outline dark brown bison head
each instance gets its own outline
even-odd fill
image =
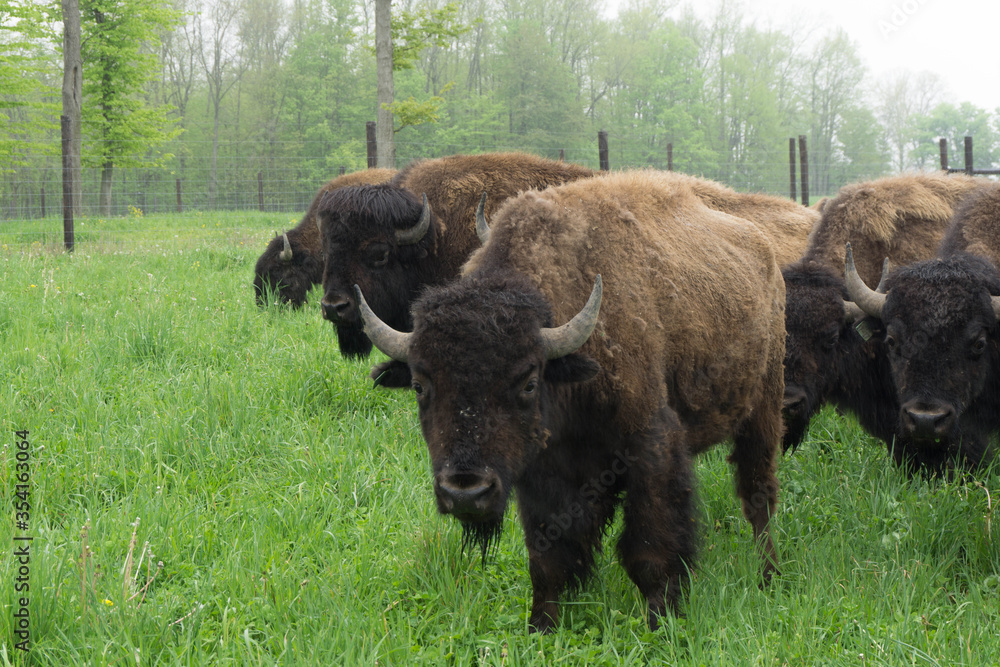
[[[321,303],[323,316],[335,325],[341,352],[346,357],[365,357],[371,352],[371,343],[364,332],[352,286],[358,285],[365,295],[372,310],[391,327],[406,330],[412,329],[409,306],[421,286],[432,280],[435,239],[435,217],[424,197],[422,202],[411,193],[394,185],[383,184],[340,188],[325,195],[316,214],[321,227],[325,266],[323,277],[324,296]]]
[[[813,262],[800,262],[785,268],[783,274],[786,287],[786,324],[785,387],[783,413],[786,429],[783,442],[784,450],[794,449],[801,443],[808,429],[811,418],[825,402],[838,398],[841,393],[848,393],[844,385],[849,375],[869,371],[856,368],[878,351],[866,348],[866,343],[855,330],[853,325],[864,313],[848,302],[843,280],[829,268]]]
[[[254,274],[254,286],[257,304],[264,307],[271,300],[278,303],[289,303],[297,308],[305,303],[307,293],[322,272],[322,258],[312,249],[304,247],[300,242],[299,236],[293,232],[277,235],[268,245],[256,264]]]
[[[552,329],[550,309],[544,297],[527,279],[517,275],[473,277],[429,291],[414,304],[414,331],[408,334],[394,330],[371,313],[358,291],[365,330],[377,347],[393,358],[408,363],[417,400],[422,431],[429,450],[438,509],[442,514],[452,514],[462,522],[468,536],[485,551],[498,532],[511,490],[546,443],[555,400],[562,384],[590,379],[600,370],[595,361],[574,351],[584,344],[597,323],[602,287],[599,276],[587,305],[567,324]]]
[[[936,464],[957,455],[968,456],[967,446],[978,448],[984,432],[996,430],[995,404],[1000,357],[997,319],[1000,312],[1000,276],[988,260],[967,254],[919,262],[900,269],[891,275],[886,284],[887,293],[879,294],[867,287],[854,270],[852,258],[848,253],[846,281],[851,298],[871,316],[883,322],[884,339],[900,404],[899,418],[901,431],[921,452],[921,461]]]

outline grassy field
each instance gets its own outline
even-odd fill
[[[646,629],[643,603],[613,556],[614,526],[592,581],[564,604],[558,632],[545,638],[526,633],[531,590],[521,533],[513,509],[496,557],[484,564],[476,553],[462,553],[460,526],[435,512],[427,460],[411,393],[371,390],[367,363],[346,362],[338,355],[333,333],[312,304],[299,312],[253,305],[251,270],[271,231],[296,222],[290,215],[249,213],[78,221],[77,252],[62,253],[58,220],[0,225],[0,498],[8,510],[0,526],[0,659],[6,664],[406,664],[977,665],[1000,662],[1000,469],[964,484],[908,479],[892,468],[883,449],[848,420],[825,412],[798,453],[780,460],[781,504],[774,522],[783,573],[767,589],[758,588],[757,561],[721,446],[698,461],[702,547],[682,618],[669,618],[655,634]],[[20,536],[30,536],[29,653],[15,649],[17,620]],[[18,430],[30,430],[30,508],[27,531],[16,528]]]

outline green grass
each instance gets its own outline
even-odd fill
[[[780,461],[781,505],[774,521],[783,574],[761,591],[749,529],[738,508],[723,447],[698,462],[703,543],[683,618],[667,618],[659,632],[648,632],[638,593],[615,561],[611,535],[590,584],[563,605],[559,631],[545,638],[526,634],[531,591],[520,529],[512,512],[495,559],[483,564],[477,554],[462,553],[460,527],[435,512],[427,457],[410,392],[372,391],[365,363],[345,362],[314,304],[300,311],[258,309],[252,300],[251,269],[272,230],[287,226],[291,215],[248,214],[217,221],[194,215],[83,222],[102,241],[80,242],[74,255],[62,254],[59,234],[26,243],[23,234],[39,232],[39,222],[0,226],[0,499],[9,510],[0,525],[0,601],[0,660],[26,664],[591,664],[796,665],[802,664],[967,665],[1000,664],[1000,512],[1000,470],[966,484],[907,479],[892,467],[884,450],[852,422],[827,411],[816,421],[806,444]],[[16,480],[14,430],[29,429],[33,451],[31,505],[31,652],[14,650],[14,498]],[[129,224],[128,234],[102,236]]]

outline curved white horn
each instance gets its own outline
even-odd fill
[[[396,236],[397,244],[402,245],[411,245],[420,241],[426,234],[429,229],[430,224],[431,212],[425,193],[422,199],[422,210],[420,218],[415,226],[407,229],[396,231]]]
[[[484,208],[487,197],[487,193],[484,191],[482,195],[476,211],[476,233],[482,244],[486,244],[488,242],[490,235],[490,229],[485,217]]]
[[[602,297],[603,288],[601,275],[597,274],[591,294],[583,309],[564,325],[554,328],[542,328],[541,332],[546,358],[552,360],[568,355],[581,347],[588,339],[597,323]]]
[[[409,349],[410,339],[413,334],[398,331],[383,322],[368,306],[359,287],[354,284],[354,292],[365,333],[376,347],[392,359],[406,363]]]
[[[845,284],[851,300],[867,314],[877,318],[881,318],[881,311],[886,299],[886,295],[870,289],[859,276],[854,263],[851,246],[848,242],[846,246],[845,269]]]

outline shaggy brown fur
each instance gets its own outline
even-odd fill
[[[876,285],[881,275],[883,261],[887,256],[893,266],[904,265],[932,257],[946,230],[955,208],[964,197],[982,185],[983,181],[959,174],[951,175],[936,172],[904,174],[845,186],[824,206],[822,218],[803,257],[803,261],[816,262],[833,270],[843,277],[846,242],[851,242],[856,267],[863,280],[870,285]]]
[[[942,242],[938,255],[944,257],[950,256],[960,252],[965,252],[984,257],[1000,268],[1000,183],[985,181],[981,181],[982,185],[976,193],[966,198],[956,211],[953,222]]]
[[[614,405],[616,422],[627,432],[643,428],[664,399],[680,418],[689,447],[696,454],[733,436],[736,485],[746,515],[765,546],[765,572],[770,572],[774,555],[766,524],[778,498],[773,459],[781,436],[782,362],[784,355],[784,286],[770,242],[756,227],[746,221],[705,207],[685,181],[665,172],[633,171],[606,175],[522,195],[505,203],[495,218],[489,243],[470,258],[462,273],[471,276],[492,266],[504,266],[529,276],[551,303],[556,322],[566,322],[586,299],[596,274],[602,274],[605,287],[599,322],[593,335],[580,351],[596,360],[604,371],[590,385],[605,407]]]
[[[798,260],[806,250],[809,235],[820,218],[818,210],[800,205],[788,199],[764,194],[737,192],[715,181],[669,172],[674,177],[689,187],[708,207],[752,222],[769,238],[779,265],[784,266]]]
[[[271,240],[255,266],[254,288],[258,305],[265,305],[268,293],[274,294],[279,301],[286,301],[299,308],[305,301],[308,290],[314,285],[322,282],[323,263],[322,242],[316,214],[323,196],[330,191],[355,185],[383,183],[391,179],[397,172],[392,169],[373,168],[343,175],[330,180],[319,189],[306,212],[296,227],[286,232],[292,252],[292,259],[288,261],[280,260],[280,254],[284,249],[284,241],[281,233]]]

